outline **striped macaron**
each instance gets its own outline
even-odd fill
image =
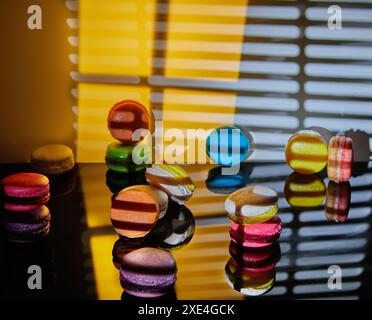
[[[353,159],[353,143],[351,137],[341,136],[336,136],[331,138],[328,148],[328,165],[327,170],[328,178],[333,181],[337,183],[342,182],[347,182],[350,178],[352,173]]]
[[[323,136],[315,130],[311,130],[302,130],[291,136],[286,146],[285,153],[286,159],[289,166],[290,167],[297,172],[303,174],[312,174],[317,173],[323,170],[327,164],[327,158],[328,154],[327,143]]]
[[[225,210],[227,211],[229,219],[238,224],[251,224],[264,222],[276,216],[278,209],[278,195],[276,191],[269,187],[261,185],[254,185],[240,189],[229,195],[225,201]]]
[[[168,203],[168,195],[161,190],[148,185],[139,185],[126,188],[119,192],[112,202],[111,211],[111,222],[116,232],[120,235],[132,238],[142,237],[149,233],[154,227],[158,219],[164,215],[167,209]]]
[[[192,195],[194,190],[194,186],[193,182],[184,169],[178,165],[174,164],[173,165],[165,164],[155,164],[151,167],[146,169],[145,177],[147,181],[150,185],[155,186],[161,189],[167,193],[171,199],[181,204],[190,199]]]
[[[117,103],[110,110],[108,117],[108,129],[113,137],[125,144],[132,145],[136,144],[138,141],[143,139],[146,135],[148,130],[152,131],[153,125],[153,118],[151,114],[143,105],[138,102],[130,100],[125,100]],[[133,135],[136,130],[140,130],[139,135],[137,140]]]

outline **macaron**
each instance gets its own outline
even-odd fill
[[[72,150],[67,146],[59,144],[50,144],[38,148],[32,152],[30,161],[32,168],[36,171],[46,175],[57,175],[65,173],[73,169],[75,165],[74,155]]]
[[[241,129],[233,126],[224,126],[213,130],[207,138],[206,143],[206,151],[208,156],[217,164],[224,166],[232,166],[237,164],[241,162],[247,158],[250,152],[251,148],[251,143],[252,139]]]
[[[149,247],[149,246],[144,239],[145,238],[129,238],[120,236],[119,238],[114,244],[112,251],[113,263],[116,268],[119,269],[123,258],[125,254],[127,254],[132,251],[138,249],[145,247]]]
[[[240,245],[245,247],[249,247],[256,248],[269,246],[279,239],[282,229],[282,225],[281,220],[277,214],[275,217],[267,221],[259,223],[248,225],[243,225],[235,223],[231,223],[230,228],[230,234],[231,240]]]
[[[125,291],[132,295],[146,298],[163,296],[168,293],[170,289],[174,286],[176,279],[177,267],[175,259],[169,251],[154,248],[146,247],[140,249],[134,250],[123,256],[120,271],[120,281]]]
[[[251,164],[246,165],[245,163],[240,164],[240,169],[238,173],[233,175],[223,175],[222,172],[223,167],[220,166],[212,168],[208,173],[208,177],[206,181],[206,185],[209,191],[219,194],[229,194],[241,188],[245,187],[248,183],[250,174],[252,173],[253,167]]]
[[[225,201],[225,209],[228,214],[228,218],[234,222],[240,224],[252,224],[264,222],[273,218],[278,213],[278,193],[273,189],[263,185],[253,185],[240,189],[229,195]]]
[[[328,185],[326,199],[325,211],[326,219],[332,221],[341,222],[345,222],[347,219],[350,207],[351,197],[351,188],[349,182],[337,183],[330,181]]]
[[[1,217],[2,226],[4,231],[5,237],[8,241],[22,243],[27,243],[34,242],[43,238],[49,234],[51,216],[49,210],[46,206],[42,206],[37,208],[30,211],[15,212],[11,211],[6,211],[2,212]]]
[[[1,187],[4,199],[4,209],[11,211],[29,211],[45,204],[50,200],[50,191],[49,179],[44,175],[36,173],[18,173],[4,178],[1,182]]]
[[[256,248],[244,247],[240,245],[233,241],[231,241],[229,247],[229,252],[230,254],[238,264],[243,265],[247,268],[250,268],[257,271],[258,270],[263,272],[268,271],[274,269],[279,261],[281,256],[281,252],[279,242],[275,241],[272,245],[260,248]]]
[[[327,170],[328,178],[333,181],[337,183],[342,182],[347,182],[350,178],[352,174],[353,160],[353,140],[349,137],[339,135],[331,138],[328,148],[328,165]]]
[[[116,172],[123,173],[136,172],[145,170],[148,159],[150,155],[148,147],[142,143],[137,145],[125,145],[121,143],[112,143],[107,147],[106,152],[105,160],[107,168]]]
[[[312,174],[320,172],[326,167],[328,158],[328,152],[327,143],[321,134],[314,130],[301,130],[291,136],[286,146],[285,153],[286,159],[289,166],[290,167],[297,172],[303,174]]]
[[[192,213],[188,208],[173,201],[170,201],[169,203],[167,212],[163,219],[159,220],[154,228],[145,238],[148,244],[155,244],[156,247],[170,250],[174,250],[182,248],[188,244],[193,237],[195,230],[195,219]]]
[[[255,270],[249,267],[247,267],[243,264],[239,264],[235,259],[231,257],[227,263],[225,267],[225,274],[228,284],[235,290],[245,295],[250,296],[258,296],[262,295],[266,293],[272,289],[275,283],[276,270],[273,268],[267,271],[263,271]]]
[[[323,181],[319,176],[315,175],[304,175],[294,172],[288,176],[285,182],[284,193],[285,198],[289,204],[293,207],[298,208],[308,208],[317,207],[322,205],[325,199],[326,191],[326,187]]]
[[[135,145],[147,135],[148,131],[152,131],[153,127],[153,118],[151,112],[138,102],[130,100],[125,100],[117,103],[110,110],[108,117],[108,128],[112,136],[123,143],[129,145]],[[134,136],[135,131],[138,136]]]
[[[190,199],[192,195],[195,188],[193,182],[185,170],[180,166],[175,164],[171,165],[167,164],[154,164],[146,170],[145,176],[148,183],[153,186],[157,187],[161,189],[168,194],[171,199],[181,204]]]
[[[121,173],[110,170],[107,170],[106,175],[106,184],[112,193],[116,194],[122,190],[123,189],[130,186],[137,185],[147,184],[145,177],[145,170],[139,171],[137,172]]]
[[[111,210],[111,222],[116,232],[120,235],[132,238],[142,237],[149,233],[154,227],[158,219],[162,217],[166,212],[168,204],[168,197],[166,193],[159,189],[150,186],[142,185],[137,185],[126,188],[119,192],[112,203]]]

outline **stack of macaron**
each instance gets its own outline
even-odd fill
[[[233,288],[247,295],[259,295],[265,293],[272,288],[275,281],[275,267],[279,259],[278,248],[278,242],[282,229],[282,225],[281,220],[278,214],[278,193],[273,189],[263,185],[253,185],[241,189],[229,195],[225,202],[225,208],[229,218],[232,222],[230,226],[230,235],[231,239],[230,250],[231,257],[225,269],[227,279]]]
[[[119,235],[131,238],[138,238],[143,237],[150,233],[154,228],[158,220],[164,217],[167,211],[169,202],[172,201],[182,204],[192,196],[194,189],[194,184],[183,168],[177,165],[154,165],[146,169],[146,179],[149,185],[136,185],[124,188],[113,198],[111,209],[111,221],[115,230]]]
[[[1,182],[1,191],[4,211],[1,217],[3,230],[6,238],[10,241],[24,243],[33,242],[45,236],[49,233],[50,225],[50,214],[49,209],[44,205],[50,200],[50,188],[49,179],[44,175],[36,173],[18,173],[4,178]]]
[[[144,171],[150,156],[149,150],[143,140],[153,128],[153,117],[151,112],[138,102],[130,100],[124,100],[115,104],[111,109],[109,113],[107,123],[111,136],[119,141],[112,143],[107,147],[105,160],[108,168],[115,172],[125,174],[132,172]]]
[[[352,138],[342,134],[334,136],[326,129],[317,127],[299,131],[290,137],[286,145],[285,154],[288,165],[295,171],[301,174],[307,175],[316,174],[322,171],[327,167],[327,172],[328,178],[336,183],[345,182],[349,181],[352,174],[354,153],[353,146],[353,142]]]
[[[168,211],[165,217],[159,220],[153,229],[146,236],[139,238],[132,238],[121,236],[119,238],[115,243],[112,251],[113,263],[116,268],[119,268],[122,257],[126,254],[136,249],[143,247],[152,247],[169,250],[173,250],[182,248],[190,242],[194,234],[195,228],[195,220],[193,215],[189,209],[183,205],[180,205],[171,201],[169,204]]]

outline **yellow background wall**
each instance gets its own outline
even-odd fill
[[[28,161],[29,156],[33,149],[41,145],[51,143],[63,143],[73,147],[74,134],[73,125],[75,118],[71,108],[75,101],[70,93],[72,86],[72,81],[69,76],[72,66],[68,57],[70,50],[67,40],[70,30],[66,23],[70,13],[62,0],[0,0],[0,41],[1,45],[0,56],[1,70],[0,75],[1,95],[0,118],[0,162],[21,162]],[[28,13],[27,8],[33,4],[39,5],[42,9],[43,17],[43,30],[29,30],[27,26]]]

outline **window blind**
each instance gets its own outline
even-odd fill
[[[372,1],[298,1],[216,0],[203,3],[194,0],[128,1],[109,0],[104,2],[96,0],[65,1],[67,5],[77,16],[68,22],[71,27],[78,29],[78,36],[69,39],[69,43],[76,47],[77,53],[70,56],[78,69],[71,74],[77,85],[75,92],[79,104],[73,109],[77,114],[77,152],[79,161],[103,162],[104,146],[112,140],[105,128],[105,115],[114,101],[126,98],[137,99],[152,109],[158,119],[164,121],[165,128],[211,128],[225,124],[239,125],[251,129],[256,147],[251,160],[283,160],[283,148],[289,135],[299,129],[311,126],[324,126],[335,132],[352,128],[357,128],[372,134],[372,20]],[[328,30],[328,7],[334,3],[342,4],[343,30]]]

